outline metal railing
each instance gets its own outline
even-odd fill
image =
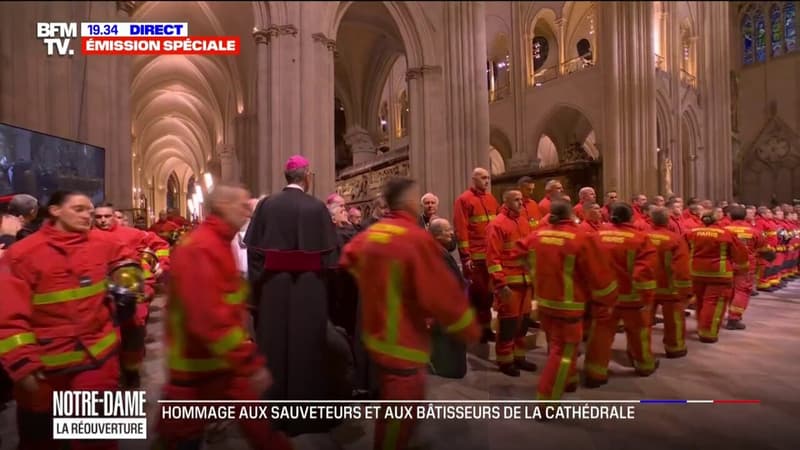
[[[553,66],[542,70],[538,73],[531,76],[531,84],[537,87],[541,86],[546,83],[565,76],[594,67],[595,62],[582,57],[577,57],[564,62],[557,66]]]
[[[681,69],[680,72],[680,81],[685,84],[694,88],[697,88],[697,77],[687,72],[683,69]]]

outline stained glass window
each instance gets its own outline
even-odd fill
[[[783,23],[781,13],[781,8],[779,4],[773,4],[770,10],[771,43],[772,56],[780,56],[783,52],[783,46],[784,42],[783,37]]]
[[[796,17],[796,11],[794,2],[785,2],[783,14],[785,43],[787,52],[791,52],[797,50],[797,40]]]
[[[756,9],[755,16],[755,23],[756,41],[755,45],[756,61],[761,62],[766,62],[767,36],[766,23],[763,15],[760,9]]]
[[[748,13],[744,16],[742,25],[743,45],[743,63],[746,65],[754,63],[754,45],[753,39],[754,31],[752,17],[750,13]]]

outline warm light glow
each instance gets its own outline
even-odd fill
[[[202,203],[203,201],[203,194],[200,186],[199,185],[195,185],[195,192],[194,196],[195,200],[195,203]]]
[[[204,182],[207,190],[209,191],[212,189],[213,185],[213,179],[212,174],[208,172],[204,174]]]
[[[195,215],[195,207],[193,199],[192,200],[191,198],[187,200],[187,204],[189,211],[193,214],[191,215]]]

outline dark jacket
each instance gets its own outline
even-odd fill
[[[467,283],[461,271],[461,270],[451,252],[447,251],[444,247],[441,247],[443,258],[447,266],[451,271],[464,289],[467,287]]]

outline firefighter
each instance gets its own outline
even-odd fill
[[[136,314],[129,320],[120,324],[121,338],[121,346],[120,359],[123,385],[127,387],[140,387],[140,367],[144,359],[145,351],[146,322],[148,314],[148,302],[154,297],[156,277],[151,271],[150,263],[143,257],[145,250],[153,250],[158,254],[161,267],[168,267],[169,259],[169,244],[154,234],[133,228],[121,226],[114,217],[114,208],[109,202],[97,207],[94,212],[94,226],[98,231],[106,234],[110,237],[137,254],[144,270],[144,275],[147,291],[136,308]]]
[[[520,213],[527,219],[531,230],[535,229],[542,217],[537,202],[533,199],[533,195],[535,187],[535,182],[531,177],[523,176],[518,181],[517,186],[523,197],[522,207]]]
[[[529,327],[528,316],[531,310],[530,287],[531,282],[520,260],[510,256],[515,242],[527,236],[531,231],[528,220],[521,213],[523,197],[521,191],[509,190],[503,194],[503,203],[500,212],[487,228],[487,268],[491,278],[491,284],[494,294],[494,307],[498,314],[498,332],[495,350],[497,362],[501,372],[512,377],[520,377],[520,370],[532,372],[536,370],[536,364],[525,360],[526,351],[525,338]]]
[[[770,260],[774,258],[774,254],[767,245],[762,233],[745,220],[746,216],[746,209],[740,206],[733,206],[729,208],[730,224],[724,228],[736,235],[739,240],[744,244],[748,251],[748,272],[735,274],[733,280],[733,295],[726,324],[726,330],[745,330],[745,325],[742,321],[742,317],[747,307],[753,288],[753,283],[757,258],[760,256]]]
[[[761,231],[766,241],[768,247],[776,252],[774,261],[767,261],[761,258],[760,271],[758,275],[757,290],[771,292],[777,290],[780,283],[777,274],[778,253],[779,241],[777,233],[777,228],[773,220],[772,212],[766,207],[762,206],[757,209],[756,224],[756,229]]]
[[[473,185],[456,199],[454,210],[454,225],[458,242],[458,246],[465,275],[470,280],[469,293],[471,303],[477,312],[479,323],[483,326],[482,343],[494,341],[495,336],[491,328],[491,316],[492,295],[489,289],[489,277],[486,264],[486,228],[491,220],[495,218],[500,206],[489,190],[490,180],[488,171],[482,168],[476,168],[473,172],[472,181]]]
[[[568,202],[556,201],[551,204],[549,226],[538,229],[516,244],[512,257],[520,257],[526,261],[534,284],[533,290],[538,304],[540,319],[548,341],[548,358],[537,388],[537,400],[559,400],[563,392],[572,392],[577,389],[578,377],[575,368],[578,346],[582,340],[584,309],[591,299],[595,309],[609,315],[617,294],[617,283],[599,248],[596,235],[583,231],[572,219],[573,212]]]
[[[425,373],[429,358],[430,335],[425,326],[426,318],[433,318],[446,332],[459,335],[466,341],[477,341],[481,333],[467,299],[458,281],[442,261],[441,252],[433,237],[417,224],[419,194],[417,184],[408,178],[391,178],[383,188],[383,197],[391,210],[384,218],[364,232],[360,233],[344,248],[340,263],[356,276],[362,297],[363,341],[378,369],[381,398],[385,400],[423,400],[425,396]],[[413,426],[413,419],[393,420],[379,418],[376,423],[374,449],[406,449]]]
[[[656,264],[656,251],[646,234],[636,229],[633,224],[633,208],[624,202],[617,202],[611,207],[611,226],[598,232],[601,248],[609,257],[609,264],[616,276],[619,290],[615,306],[609,315],[608,310],[592,311],[592,324],[588,341],[585,365],[587,387],[594,388],[607,383],[607,373],[611,350],[618,323],[622,320],[628,343],[628,354],[633,363],[636,373],[641,376],[649,376],[659,367],[651,351],[651,340],[650,317],[656,283],[653,269]]]
[[[655,309],[660,305],[664,322],[664,331],[663,342],[667,358],[679,358],[687,355],[687,349],[685,341],[685,318],[684,311],[692,292],[691,287],[689,252],[686,240],[669,229],[670,217],[665,207],[655,207],[650,213],[653,226],[652,231],[647,234],[657,253],[656,265],[654,269],[656,282],[655,301],[650,321],[654,324]]]
[[[112,319],[115,307],[106,299],[110,291],[107,276],[128,261],[131,272],[125,272],[127,279],[134,281],[128,287],[141,289],[141,274],[135,252],[102,234],[91,230],[93,206],[90,199],[82,193],[58,191],[52,194],[47,209],[50,217],[39,231],[12,246],[0,261],[0,283],[3,293],[3,307],[0,311],[0,360],[14,382],[14,394],[17,404],[17,423],[20,448],[52,448],[52,398],[54,390],[115,390],[118,386],[119,362],[116,356],[120,339]],[[72,448],[118,448],[115,441],[75,442]],[[136,293],[131,291],[131,296],[135,301]]]
[[[746,274],[748,269],[748,254],[747,249],[732,232],[715,226],[714,216],[710,212],[703,215],[702,220],[705,226],[693,229],[687,236],[691,250],[691,271],[694,294],[697,300],[696,309],[698,324],[697,331],[701,342],[712,343],[717,342],[720,323],[733,296],[733,284],[734,274]]]
[[[257,347],[245,329],[248,291],[246,282],[240,277],[230,245],[231,240],[250,216],[249,193],[241,187],[217,184],[206,200],[209,215],[205,221],[179,244],[174,253],[167,310],[167,343],[168,381],[164,388],[164,398],[168,400],[220,400],[249,401],[258,400],[271,383],[271,377],[265,366],[263,357],[258,354]],[[167,449],[200,449],[206,419],[178,420],[162,419],[158,426],[161,443]],[[270,428],[268,423],[255,420],[239,420],[239,425],[252,448],[276,450],[290,449],[291,445],[285,435]]]

